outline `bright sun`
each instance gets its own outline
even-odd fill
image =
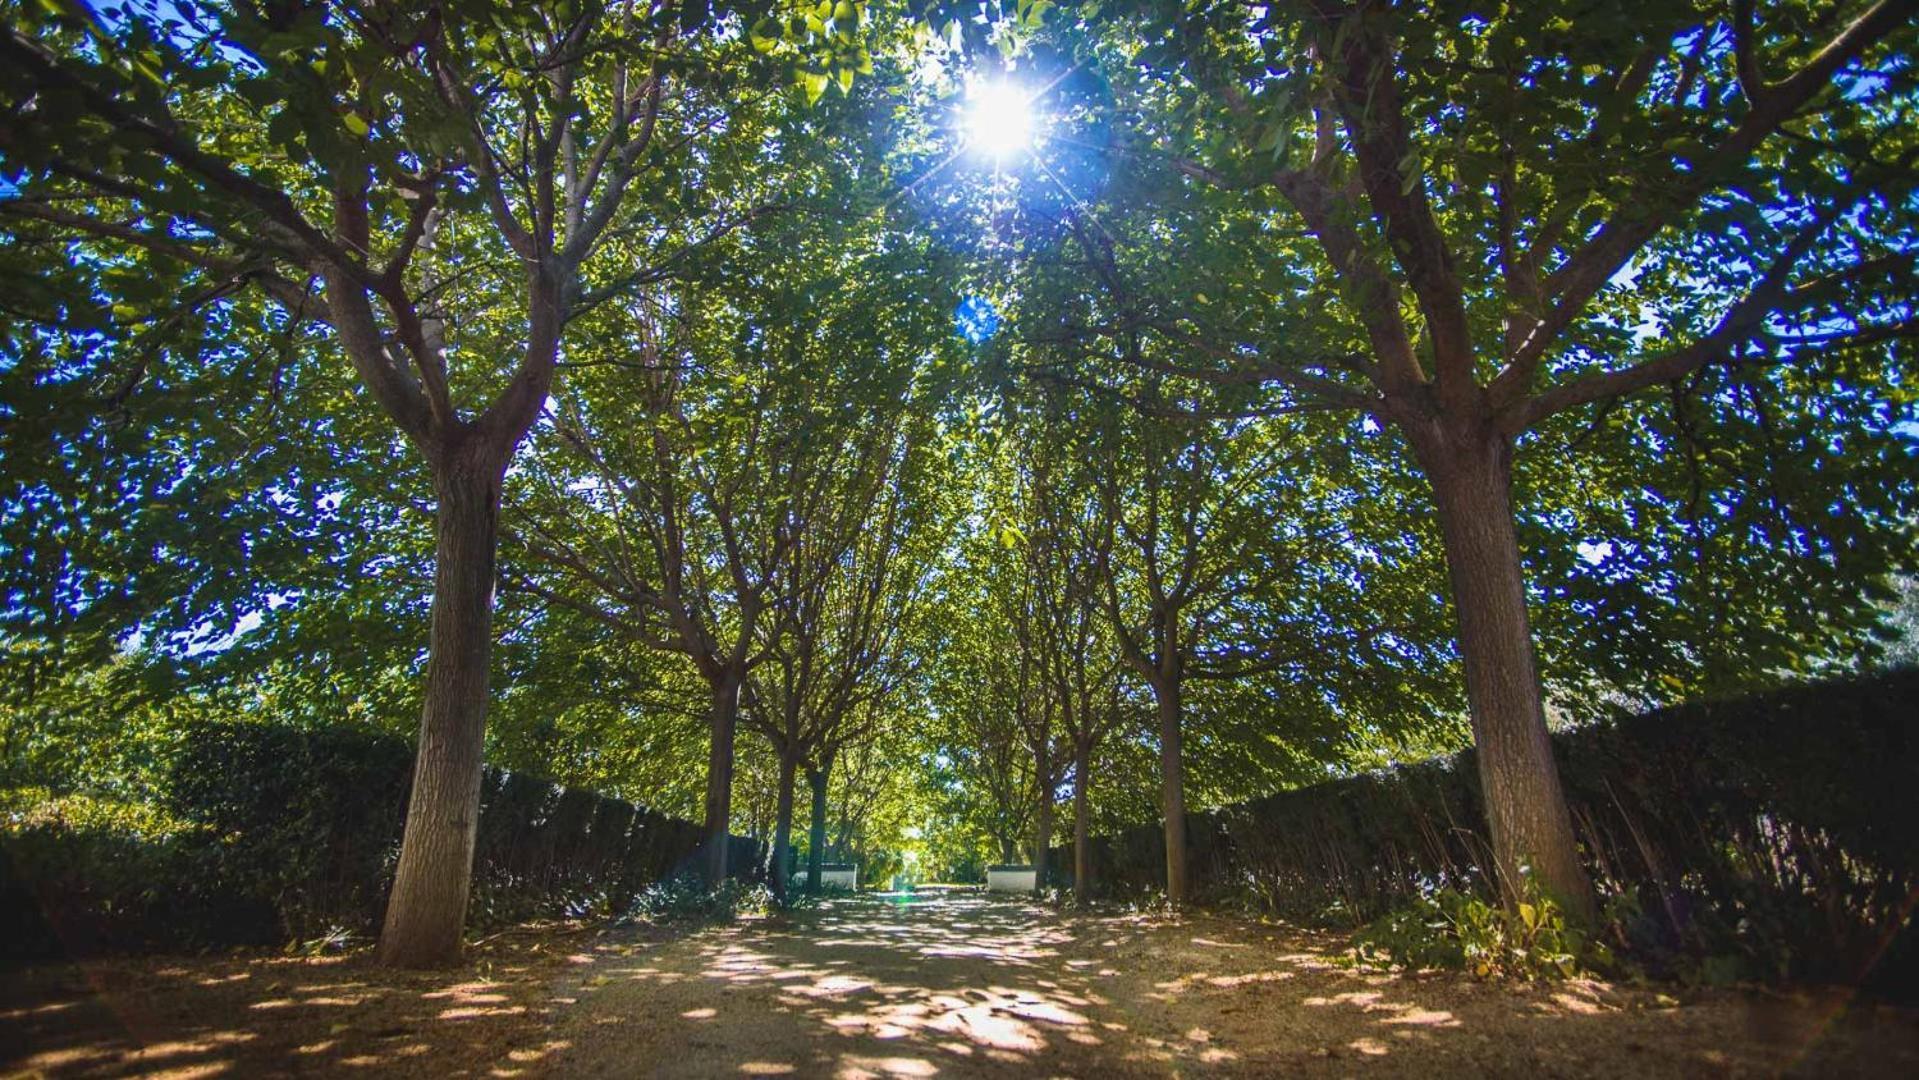
[[[1001,81],[975,83],[969,90],[964,115],[964,128],[967,146],[997,161],[1031,147],[1035,132],[1033,100],[1015,84]]]

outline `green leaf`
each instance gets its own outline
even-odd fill
[[[779,21],[767,16],[755,23],[749,33],[749,42],[756,51],[763,53],[771,52],[777,46],[782,35],[782,27]]]
[[[828,85],[828,77],[825,73],[807,70],[801,70],[797,76],[804,91],[809,105],[816,104],[823,95]]]

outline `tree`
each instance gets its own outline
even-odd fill
[[[989,535],[977,507],[970,516],[977,524],[955,544],[956,550],[933,588],[930,635],[937,643],[926,691],[929,711],[936,722],[934,742],[926,764],[954,819],[966,821],[995,845],[990,857],[1004,863],[1018,863],[1035,821],[1039,786],[1019,711],[1030,694],[1031,669],[1009,621],[996,617],[995,592],[1003,587],[1013,551],[997,534]]]
[[[1104,606],[1120,654],[1152,691],[1156,704],[1167,878],[1167,901],[1177,908],[1188,900],[1183,740],[1184,698],[1188,679],[1233,679],[1297,661],[1235,623],[1246,594],[1260,583],[1245,547],[1250,537],[1271,531],[1244,494],[1274,468],[1278,453],[1255,433],[1212,429],[1208,424],[1142,420],[1102,448],[1098,487],[1101,503],[1093,547]]]
[[[676,130],[669,87],[700,83],[702,55],[737,48],[705,3],[557,9],[466,0],[406,11],[361,3],[121,8],[112,22],[78,9],[39,14],[0,37],[10,120],[5,149],[16,196],[4,204],[6,228],[59,229],[85,241],[106,268],[130,251],[158,254],[203,305],[243,287],[261,290],[293,320],[323,323],[379,408],[428,464],[436,499],[435,586],[417,765],[402,852],[380,947],[384,962],[405,966],[444,963],[459,954],[470,870],[486,706],[499,508],[503,473],[550,391],[568,321],[626,285],[600,256],[653,261],[625,224],[637,180],[684,156],[698,129]],[[844,24],[788,43],[830,40],[841,54],[858,12]],[[751,22],[767,8],[747,3],[737,13]]]
[[[858,864],[863,880],[876,881],[902,866],[897,857],[910,838],[916,811],[906,771],[918,763],[922,733],[909,715],[896,709],[885,709],[882,717],[857,719],[864,736],[839,748],[830,801],[837,809],[829,845],[836,858]],[[864,708],[883,709],[877,702]]]
[[[1047,665],[1053,691],[1060,703],[1061,724],[1072,754],[1071,769],[1073,797],[1073,890],[1076,901],[1085,905],[1091,898],[1093,883],[1091,856],[1093,789],[1097,753],[1105,739],[1124,719],[1122,667],[1105,642],[1100,640],[1106,625],[1098,605],[1095,581],[1082,573],[1069,582],[1049,582],[1040,586],[1046,611]]]
[[[1033,837],[1032,856],[1036,888],[1046,888],[1059,789],[1069,764],[1069,755],[1063,751],[1062,734],[1056,723],[1063,702],[1055,693],[1048,666],[1048,626],[1034,569],[1034,557],[1026,531],[1034,527],[1035,471],[1017,439],[1005,439],[999,446],[999,462],[1004,471],[988,494],[989,504],[998,518],[995,535],[984,538],[982,563],[990,615],[1005,628],[1012,651],[1008,701],[1015,728],[1032,760]]]
[[[553,425],[554,438],[573,458],[572,469],[552,468],[545,477],[549,521],[530,516],[515,537],[548,581],[529,575],[517,587],[596,618],[641,646],[683,654],[704,684],[709,704],[704,824],[707,834],[704,874],[715,887],[726,877],[735,735],[743,689],[754,667],[767,657],[759,625],[780,598],[774,590],[805,529],[823,509],[818,485],[839,462],[814,460],[800,431],[785,433],[781,422],[797,419],[792,398],[777,400],[778,386],[798,384],[755,369],[756,355],[732,365],[725,331],[694,323],[701,300],[681,297],[673,320],[641,318],[629,332],[641,338],[634,356],[600,379],[577,378]]]
[[[1893,0],[1824,11],[1787,3],[1759,18],[1755,5],[1626,5],[1600,13],[1539,4],[1493,17],[1462,8],[1418,14],[1380,2],[1169,5],[1150,0],[1104,26],[1097,53],[1145,76],[1115,92],[1140,123],[1121,151],[1155,155],[1235,210],[1284,216],[1300,227],[1243,234],[1243,250],[1304,269],[1281,296],[1296,306],[1285,335],[1233,294],[1132,302],[1119,322],[1193,351],[1172,368],[1215,384],[1262,386],[1289,407],[1357,410],[1396,430],[1428,484],[1443,538],[1501,887],[1514,896],[1522,864],[1582,917],[1593,909],[1551,756],[1512,495],[1515,455],[1527,434],[1711,368],[1792,391],[1793,371],[1842,370],[1872,386],[1913,333],[1910,111],[1895,58],[1910,50],[1912,4]]]
[[[1035,644],[1048,689],[1055,699],[1066,744],[1070,747],[1073,802],[1073,890],[1076,901],[1085,905],[1091,897],[1092,790],[1095,758],[1105,738],[1122,722],[1122,663],[1103,604],[1104,569],[1100,539],[1103,506],[1096,483],[1084,483],[1069,464],[1077,447],[1070,441],[1048,440],[1045,433],[1064,430],[1068,418],[1050,415],[1024,433],[1032,480],[1031,519],[1026,537],[1027,568],[1036,602],[1038,628]]]
[[[784,570],[789,582],[781,591],[782,600],[765,630],[768,660],[750,679],[755,704],[748,718],[774,746],[779,758],[778,800],[774,836],[773,891],[785,897],[797,772],[805,766],[811,792],[811,881],[817,886],[823,856],[827,785],[841,747],[871,735],[855,718],[874,721],[914,673],[903,641],[922,595],[926,557],[938,552],[944,539],[938,499],[927,471],[934,435],[923,405],[902,397],[899,404],[922,415],[918,423],[896,416],[867,425],[856,446],[855,483],[846,493],[846,504],[803,534]]]
[[[896,650],[892,622],[913,592],[894,560],[932,518],[921,483],[933,428],[921,409],[926,361],[945,335],[934,314],[947,306],[934,261],[915,243],[863,246],[871,237],[795,215],[782,222],[765,221],[725,241],[735,273],[724,291],[699,284],[660,285],[645,303],[605,307],[593,317],[598,336],[538,442],[540,496],[515,523],[516,545],[530,557],[518,587],[593,618],[639,646],[683,654],[706,685],[709,701],[708,878],[723,879],[735,737],[744,690],[751,684],[759,723],[791,770],[810,757],[826,773],[834,730],[862,699],[884,691]],[[830,155],[802,148],[780,182],[798,182],[833,164]],[[752,681],[768,661],[776,675]],[[779,818],[790,820],[790,789]],[[827,194],[843,195],[826,177]]]

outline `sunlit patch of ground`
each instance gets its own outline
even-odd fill
[[[465,969],[437,975],[395,975],[372,968],[363,957],[327,961],[227,958],[110,961],[9,976],[0,997],[0,1078],[25,1068],[57,1076],[244,1076],[267,1075],[838,1077],[1285,1075],[1919,1075],[1919,1012],[1856,1002],[1837,990],[1780,994],[1629,989],[1587,980],[1535,986],[1488,985],[1453,976],[1408,977],[1355,972],[1340,963],[1342,938],[1232,919],[1064,915],[1020,901],[954,893],[917,900],[841,899],[800,915],[688,930],[527,930],[488,944]]]
[[[543,927],[510,932],[475,950],[468,966],[445,973],[392,973],[373,968],[367,954],[316,959],[253,955],[108,959],[0,973],[0,1075],[202,1077],[280,1075],[354,1075],[511,1076],[546,1074],[552,1058],[566,1046],[552,1035],[561,1004],[554,983],[570,969],[629,954],[643,943],[634,931],[607,935],[579,928]]]

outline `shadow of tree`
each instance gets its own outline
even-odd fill
[[[435,974],[384,973],[362,956],[316,960],[256,957],[125,959],[29,970],[0,981],[0,1077],[25,1069],[58,1076],[312,1075],[706,1077],[758,1076],[911,1077],[958,1076],[1374,1075],[1919,1075],[1919,1013],[1856,1001],[1840,990],[1687,993],[1683,1005],[1657,989],[1622,989],[1590,980],[1528,986],[1355,971],[1340,962],[1344,938],[1229,918],[1062,914],[1024,901],[964,895],[839,899],[791,916],[697,928],[527,929],[487,943],[460,971]]]
[[[9,973],[0,992],[0,1077],[19,1071],[83,1077],[330,1074],[351,1070],[446,1076],[508,1075],[533,1069],[563,1047],[550,1034],[557,1008],[550,985],[567,974],[637,947],[630,932],[613,937],[546,927],[505,934],[479,949],[461,969],[442,973],[399,973],[378,969],[366,953],[314,959],[250,955],[151,958],[119,957],[47,966]]]
[[[621,1062],[644,1061],[650,1074],[665,1076],[789,1075],[850,1077],[1025,1074],[1118,1075],[1324,1073],[1534,1072],[1693,1075],[1703,1071],[1779,1072],[1802,1060],[1883,1062],[1843,1039],[1808,1057],[1822,1042],[1814,1003],[1721,997],[1707,1007],[1666,1008],[1653,992],[1623,992],[1594,981],[1519,988],[1354,971],[1336,961],[1345,939],[1225,919],[1063,915],[1021,901],[972,896],[841,900],[789,921],[721,928],[603,973],[608,981],[571,1021],[559,1067],[592,1075],[619,1075]],[[1880,1049],[1919,1055],[1893,1024]]]

